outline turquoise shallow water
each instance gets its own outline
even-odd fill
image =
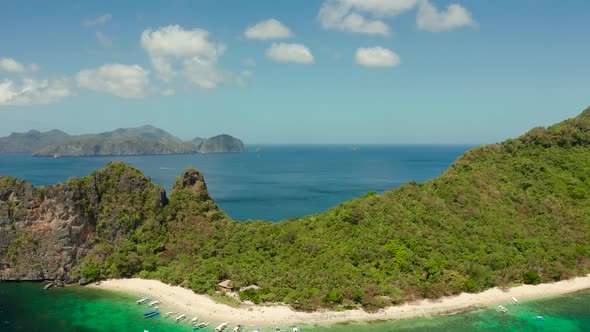
[[[129,295],[99,290],[73,287],[43,291],[40,283],[0,283],[0,332],[21,331],[77,331],[81,332],[92,331],[96,332],[109,331],[142,331],[146,329],[151,332],[164,331],[193,331],[188,322],[175,323],[172,319],[159,318],[145,319],[141,316],[149,308],[135,304],[136,298]],[[528,301],[518,306],[506,305],[510,311],[505,314],[496,313],[494,307],[456,315],[382,322],[377,323],[336,325],[327,327],[303,326],[301,331],[336,332],[435,331],[590,331],[590,290],[558,297]],[[544,315],[545,321],[539,322],[532,319],[535,315]],[[213,332],[213,326],[200,331]],[[285,325],[281,327],[285,332],[289,326]],[[255,328],[251,326],[245,330],[251,331]],[[264,328],[260,331],[272,331]]]

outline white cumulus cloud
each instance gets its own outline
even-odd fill
[[[20,73],[33,72],[38,70],[39,68],[37,64],[24,65],[12,58],[0,58],[0,71],[3,71],[13,73]]]
[[[318,19],[323,28],[342,30],[350,32],[367,34],[390,35],[390,28],[384,21],[379,18],[396,16],[414,8],[422,0],[326,0],[319,10]],[[366,15],[371,15],[373,18],[367,18]]]
[[[247,29],[244,34],[246,38],[251,39],[265,40],[274,39],[283,39],[290,38],[294,36],[290,29],[279,21],[275,19],[267,19],[269,20],[262,21],[248,28]]]
[[[51,80],[47,79],[40,80],[31,78],[24,78],[20,83],[10,80],[5,80],[0,83],[0,106],[23,106],[54,103],[72,94],[67,79],[55,79]]]
[[[148,53],[152,64],[162,80],[169,81],[177,76],[177,70],[181,70],[187,80],[200,88],[215,88],[226,79],[227,75],[217,67],[218,61],[225,51],[225,45],[210,41],[208,30],[198,29],[187,30],[177,25],[166,26],[156,30],[148,29],[141,34],[141,45]]]
[[[103,25],[109,21],[112,17],[112,15],[107,13],[107,14],[102,15],[97,17],[93,19],[86,19],[82,21],[82,25],[87,27],[99,25]]]
[[[399,65],[401,61],[398,55],[394,52],[386,48],[381,47],[377,47],[365,48],[361,48],[357,49],[355,58],[357,63],[364,66],[371,67],[395,67]]]
[[[450,4],[445,11],[438,11],[434,5],[427,1],[424,1],[421,5],[417,17],[418,29],[435,32],[445,31],[465,26],[477,26],[477,23],[473,19],[470,12],[463,7],[457,4]]]
[[[112,46],[112,40],[106,35],[100,31],[97,31],[96,33],[96,37],[99,42],[103,47],[107,48],[111,48]]]
[[[318,14],[318,20],[323,28],[341,30],[356,33],[380,35],[387,35],[391,34],[389,25],[383,19],[397,16],[406,12],[419,8],[417,16],[418,29],[432,31],[444,31],[463,26],[476,25],[468,11],[463,7],[457,4],[450,4],[445,12],[440,12],[427,0],[325,0]]]
[[[281,62],[290,62],[302,64],[310,64],[314,63],[314,59],[312,54],[308,48],[302,44],[298,44],[294,43],[293,44],[285,43],[273,43],[271,47],[266,50],[266,56],[270,59],[274,61]]]
[[[116,63],[114,64],[107,64],[98,68],[83,70],[76,75],[76,80],[79,86],[85,88],[96,91],[105,92],[124,98],[142,98],[148,95],[150,87],[149,76],[149,72],[138,65],[125,65]]]

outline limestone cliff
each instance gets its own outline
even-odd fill
[[[168,202],[163,188],[155,185],[137,170],[119,163],[110,163],[107,167],[84,178],[70,180],[65,184],[58,184],[53,186],[35,187],[27,182],[9,177],[0,177],[0,280],[41,280],[48,279],[75,282],[82,276],[79,265],[89,255],[96,261],[107,250],[112,250],[124,242],[126,236],[149,221],[154,219]]]

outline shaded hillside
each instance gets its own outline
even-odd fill
[[[35,130],[31,130],[25,133],[13,133],[8,136],[0,138],[0,153],[8,153],[27,152],[31,153],[49,145],[62,143],[72,138],[71,136],[61,131],[55,129],[44,133]]]
[[[225,153],[230,152],[234,153],[239,152],[244,152],[245,150],[244,145],[242,141],[236,138],[229,135],[224,134],[222,135],[218,135],[205,140],[198,138],[193,139],[193,143],[197,146],[197,151],[200,153],[218,153],[223,152]]]
[[[129,155],[168,154],[172,154],[195,153],[193,146],[190,142],[181,142],[166,140],[159,140],[151,138],[110,138],[94,136],[70,140],[62,143],[46,147],[34,153],[33,156],[52,156],[56,155],[63,156],[101,156],[114,155],[118,156]]]
[[[322,213],[276,223],[261,221],[236,222],[229,220],[209,196],[202,174],[190,168],[177,179],[168,201],[160,196],[160,188],[146,182],[147,196],[124,190],[128,182],[144,181],[139,172],[123,164],[113,163],[91,176],[71,181],[62,189],[51,187],[37,188],[10,178],[0,178],[0,213],[3,230],[0,234],[32,234],[26,241],[10,235],[0,238],[0,262],[11,267],[0,271],[0,276],[18,276],[34,269],[26,259],[39,253],[37,244],[53,243],[35,227],[55,218],[80,220],[84,225],[102,225],[105,233],[89,232],[85,254],[74,258],[66,276],[73,280],[80,277],[88,279],[135,276],[154,278],[203,292],[212,291],[220,280],[230,278],[237,287],[255,283],[262,289],[240,294],[256,302],[285,302],[296,308],[306,310],[321,307],[363,308],[371,310],[395,303],[421,298],[434,298],[466,291],[473,292],[517,282],[533,283],[565,279],[590,272],[590,119],[587,109],[582,115],[547,128],[536,128],[518,138],[469,150],[438,178],[421,184],[409,183],[381,195],[372,192]],[[69,203],[81,207],[66,214],[38,209],[38,204],[49,199],[44,188],[71,193],[73,188],[80,188],[80,194]],[[24,186],[38,200],[14,201],[14,193]],[[123,174],[135,174],[130,180],[118,181],[113,169]],[[92,180],[104,172],[113,175],[105,182]],[[35,261],[37,270],[45,268],[44,258]]]

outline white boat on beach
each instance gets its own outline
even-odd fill
[[[193,324],[196,324],[198,321],[198,317],[194,317],[191,319],[191,323]]]
[[[225,322],[221,324],[216,327],[215,330],[217,332],[223,331],[228,325],[230,323]]]
[[[499,306],[495,309],[499,312],[505,313],[508,312],[508,308],[507,310],[504,306],[500,305],[497,305]]]
[[[165,313],[164,317],[167,318],[173,315],[175,312],[170,311],[170,312]]]
[[[233,332],[239,332],[243,329],[243,325],[239,324],[235,327],[234,326]]]
[[[143,298],[141,299],[136,301],[136,303],[139,304],[137,305],[142,304],[146,303],[152,299],[148,298]]]
[[[511,300],[514,305],[518,305],[519,303],[518,299],[516,297],[512,297]]]
[[[161,303],[161,301],[157,300],[152,302],[148,305],[150,306],[154,306]]]
[[[181,315],[177,317],[176,317],[175,321],[176,319],[176,322],[179,322],[187,318],[187,315],[183,314]]]
[[[293,326],[292,331],[293,332],[299,332],[298,328],[295,326]]]

